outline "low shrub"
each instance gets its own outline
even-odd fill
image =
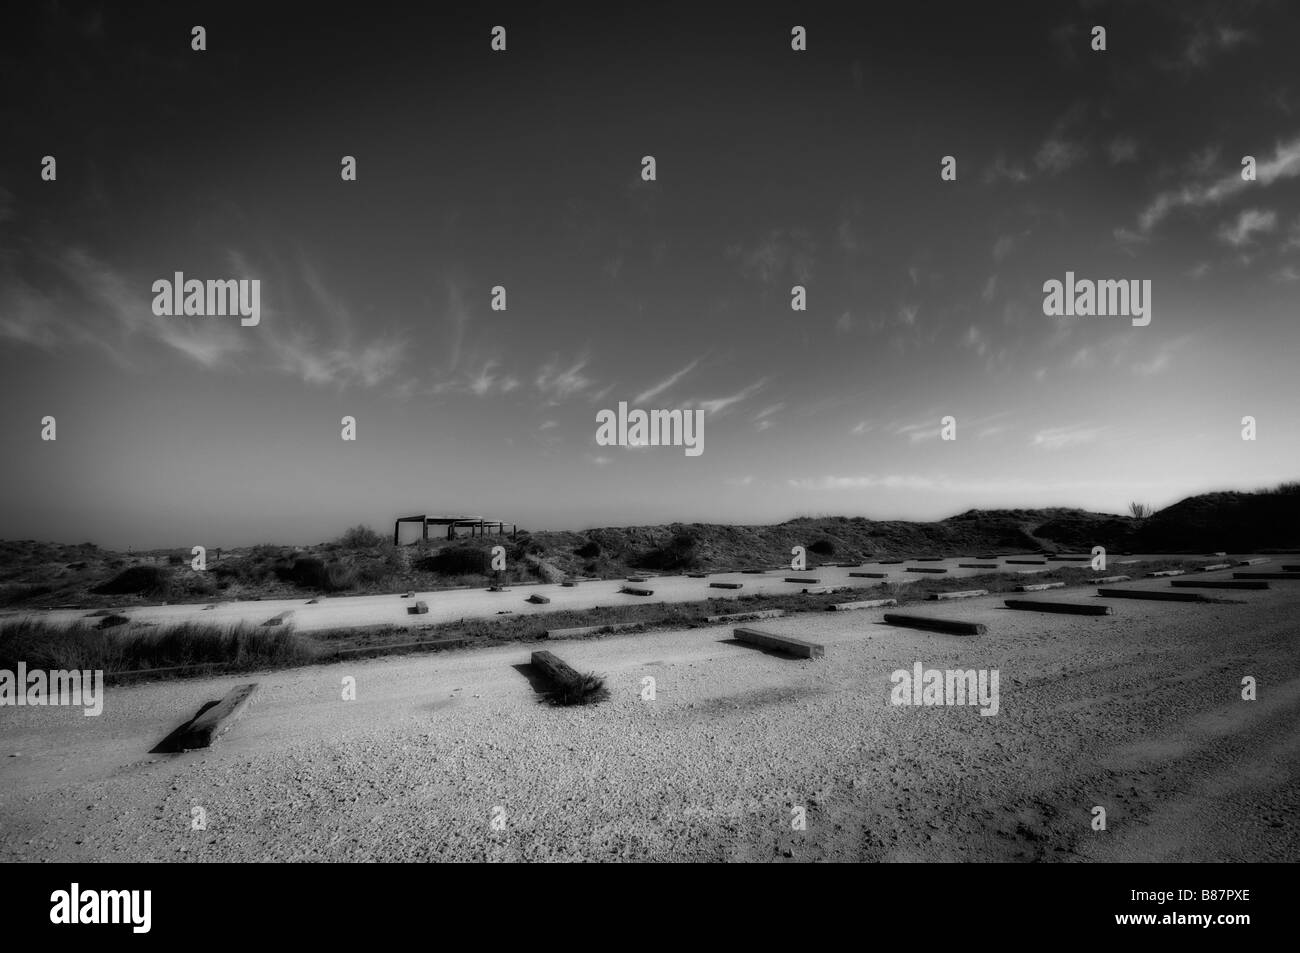
[[[164,597],[170,592],[170,571],[155,565],[137,565],[123,570],[111,579],[90,590],[92,593],[104,595],[140,595]]]

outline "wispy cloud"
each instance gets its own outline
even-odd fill
[[[732,394],[723,397],[696,401],[692,402],[692,406],[703,409],[707,415],[714,416],[746,400],[762,389],[767,383],[766,377]]]
[[[584,355],[567,364],[561,362],[557,355],[539,369],[534,380],[537,390],[549,403],[554,404],[583,393],[592,385],[593,381],[583,373],[589,362],[589,358]]]
[[[1016,478],[983,480],[955,478],[947,475],[905,474],[862,474],[791,478],[786,481],[791,488],[812,492],[826,492],[868,490],[905,490],[964,495],[997,496],[1012,499],[1023,499],[1028,493],[1037,495],[1075,493],[1082,491],[1113,491],[1121,493],[1152,491],[1167,492],[1197,485],[1194,478],[1179,479],[1175,478],[1156,481],[1091,479],[1041,480]]]
[[[669,389],[694,369],[699,363],[697,358],[684,367],[668,376],[639,394],[633,400],[633,405],[640,405],[650,400]]]
[[[1109,160],[1113,166],[1135,161],[1138,156],[1138,146],[1136,140],[1127,136],[1121,136],[1113,139],[1107,144],[1107,152]]]
[[[1271,232],[1276,228],[1277,214],[1270,210],[1247,209],[1240,212],[1235,220],[1221,226],[1217,233],[1220,240],[1234,247],[1239,248],[1251,243],[1257,233]]]
[[[763,409],[756,413],[752,420],[757,430],[762,431],[767,429],[775,424],[770,418],[785,408],[785,402],[779,402]]]
[[[471,393],[479,397],[508,393],[516,389],[520,383],[517,378],[496,372],[497,361],[487,361],[477,373],[473,375],[469,382],[468,388]]]
[[[772,228],[752,245],[734,244],[725,249],[727,257],[738,261],[742,274],[768,284],[791,280],[804,284],[812,278],[815,261],[815,245],[809,232],[801,228]]]
[[[105,351],[120,367],[137,370],[157,366],[157,360],[140,349],[158,345],[207,371],[262,371],[291,375],[309,384],[374,387],[391,380],[398,372],[407,350],[403,338],[389,333],[362,339],[345,303],[330,293],[315,270],[307,266],[300,274],[312,320],[304,320],[272,298],[263,297],[260,324],[245,328],[236,320],[197,316],[154,316],[152,309],[152,276],[128,276],[103,259],[79,247],[68,247],[54,254],[51,262],[61,282],[49,290],[37,289],[20,280],[6,283],[0,337],[52,350],[65,346],[91,346]],[[258,273],[238,251],[229,253],[239,278],[258,278]]]
[[[1221,204],[1250,188],[1268,187],[1276,182],[1300,175],[1300,134],[1290,140],[1276,145],[1271,156],[1257,163],[1256,182],[1243,181],[1239,168],[1210,181],[1187,183],[1180,187],[1158,193],[1138,215],[1138,225],[1141,232],[1148,233],[1172,213],[1183,208],[1199,208]]]
[[[1031,176],[1027,169],[1020,163],[1009,161],[1003,156],[998,156],[986,169],[983,177],[986,184],[992,184],[1002,181],[1006,181],[1016,184],[1022,184],[1030,180]]]
[[[935,420],[899,425],[895,426],[891,432],[896,436],[906,436],[912,444],[939,438],[942,426],[936,418]]]
[[[1071,140],[1059,135],[1051,135],[1042,143],[1034,158],[1034,163],[1039,170],[1052,175],[1063,173],[1081,162],[1087,156],[1087,148],[1080,142]]]
[[[1194,24],[1182,48],[1180,57],[1175,63],[1167,64],[1187,69],[1204,69],[1216,55],[1233,51],[1254,38],[1249,31],[1233,27],[1225,23],[1203,20]]]
[[[1108,428],[1102,427],[1070,426],[1045,429],[1034,434],[1029,442],[1031,446],[1049,450],[1060,450],[1092,442]]]

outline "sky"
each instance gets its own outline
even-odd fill
[[[766,523],[809,514],[933,520],[976,507],[1076,506],[1115,513],[1219,488],[1258,489],[1299,475],[1300,325],[1300,8],[1284,3],[653,4],[600,10],[542,2],[471,9],[368,4],[347,18],[318,5],[37,3],[14,15],[0,43],[0,536],[137,548],[315,543],[361,522],[386,532],[398,515],[467,513],[546,530],[678,521]],[[703,452],[597,444],[597,413],[629,407],[703,412]],[[260,281],[261,318],[154,314],[153,282],[185,277]],[[1150,281],[1152,319],[1044,314],[1044,282],[1077,278]],[[806,288],[806,311],[791,310],[792,286]],[[192,50],[192,26],[205,27],[206,50]],[[356,180],[342,180],[342,157],[356,158]],[[1242,440],[1242,417],[1256,418],[1256,440]],[[806,50],[791,49],[794,26],[806,27]],[[496,25],[505,26],[506,51],[490,48]],[[1106,27],[1106,50],[1092,50],[1095,25]],[[355,440],[341,439],[343,417],[356,418]],[[1256,180],[1241,177],[1245,155],[1256,157]],[[493,287],[506,288],[506,310],[492,309]],[[56,440],[42,440],[44,417],[56,418]],[[44,156],[56,158],[56,179],[42,179]]]

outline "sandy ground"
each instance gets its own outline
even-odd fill
[[[1113,617],[1081,617],[1012,612],[992,597],[907,610],[986,622],[986,636],[962,637],[885,626],[876,610],[770,620],[761,627],[825,643],[825,658],[797,661],[733,642],[726,627],[542,644],[579,668],[606,674],[614,697],[596,707],[559,709],[542,704],[525,667],[534,644],[333,664],[250,676],[111,688],[102,717],[60,708],[0,708],[0,860],[739,860],[1098,860],[1247,861],[1300,859],[1300,583],[1276,583],[1270,591],[1222,592],[1238,603],[1199,605],[1113,600]],[[891,706],[889,673],[920,660],[928,668],[998,669],[1001,711],[987,718],[972,707]],[[151,747],[204,703],[253,678],[261,685],[251,709],[214,748],[181,755],[150,755]],[[1240,700],[1244,675],[1259,679],[1259,701]],[[1095,805],[1107,809],[1107,830],[1090,828]],[[343,678],[356,678],[357,700],[342,700]],[[1087,600],[1086,590],[1031,597]],[[806,810],[807,830],[793,830],[794,808]],[[206,813],[206,830],[191,828],[194,807]],[[655,700],[640,697],[646,676],[655,679]],[[1167,588],[1165,581],[1145,580],[1136,587]]]
[[[373,625],[414,626],[496,616],[502,610],[519,614],[540,614],[568,609],[577,610],[652,602],[689,602],[712,598],[737,599],[745,595],[798,593],[809,584],[784,582],[786,577],[815,578],[822,586],[868,586],[880,582],[916,581],[926,575],[905,571],[910,566],[946,568],[943,578],[965,578],[990,571],[958,568],[961,562],[997,562],[1002,572],[1030,575],[1062,567],[1087,567],[1088,563],[1050,562],[1043,566],[1008,565],[1005,560],[962,558],[899,564],[868,563],[852,567],[819,567],[803,571],[773,570],[762,576],[742,573],[714,573],[704,580],[680,575],[650,576],[647,583],[629,583],[625,580],[588,581],[570,589],[557,584],[511,586],[508,592],[493,593],[481,588],[416,593],[409,599],[396,594],[321,598],[313,605],[309,598],[215,603],[213,609],[201,604],[148,606],[121,610],[132,621],[166,624],[197,622],[223,626],[260,625],[289,611],[282,621],[304,632]],[[61,626],[90,616],[88,610],[0,611],[0,617],[32,617]],[[1111,558],[1109,569],[1099,575],[1123,574],[1124,568],[1116,559],[1168,559],[1167,555]],[[619,593],[625,584],[652,589],[652,597]],[[887,572],[887,579],[875,580],[850,577],[849,572]],[[419,615],[408,614],[405,608],[417,600],[424,601],[430,611]],[[744,588],[731,590],[709,588],[712,582],[740,582]],[[526,600],[535,593],[550,598],[550,604],[535,605]],[[1189,564],[1216,562],[1210,558],[1189,557]]]

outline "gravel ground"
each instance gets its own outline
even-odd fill
[[[965,638],[885,626],[878,610],[767,620],[760,627],[825,643],[824,659],[794,660],[733,642],[729,626],[542,644],[578,668],[606,674],[613,699],[595,707],[558,709],[542,703],[526,667],[532,645],[350,662],[256,675],[110,688],[102,717],[62,708],[0,708],[0,861],[307,860],[999,860],[1241,861],[1300,860],[1300,583],[1261,592],[1225,592],[1235,603],[1196,605],[1115,600],[1113,617],[1078,617],[1007,611],[992,597],[907,610],[986,622],[989,634]],[[891,706],[889,673],[920,660],[928,668],[998,669],[1001,711],[986,718],[974,707]],[[202,704],[251,679],[261,687],[245,717],[210,750],[155,756],[148,751]],[[1259,701],[1240,700],[1244,675],[1258,679]],[[1095,805],[1107,809],[1107,830],[1090,828]],[[356,678],[356,701],[342,700],[343,678]],[[645,677],[655,678],[655,700],[640,697]],[[192,829],[194,807],[206,812],[206,829]],[[806,831],[792,828],[795,808],[806,812]]]

